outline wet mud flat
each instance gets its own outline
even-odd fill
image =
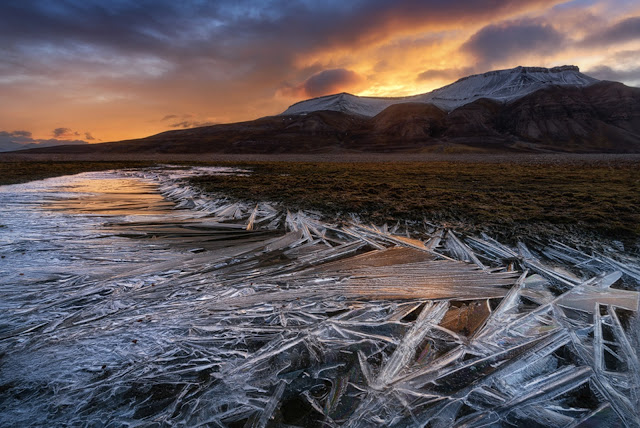
[[[153,169],[92,173],[0,188],[0,393],[0,426],[96,425],[101,426],[585,426],[639,426],[640,366],[638,359],[640,264],[637,258],[613,249],[588,252],[555,241],[537,249],[521,243],[507,246],[487,236],[472,236],[414,221],[372,225],[350,215],[331,219],[265,202],[250,205],[202,193],[184,180],[195,175],[244,173],[238,170],[201,168]]]

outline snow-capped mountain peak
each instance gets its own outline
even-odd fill
[[[545,87],[556,85],[567,86],[587,86],[599,81],[582,73],[577,66],[566,65],[552,68],[534,67],[518,67],[511,69],[492,71],[462,78],[451,84],[427,93],[405,97],[382,98],[378,97],[361,97],[345,93],[319,97],[293,104],[282,114],[286,115],[301,114],[321,110],[332,110],[372,117],[391,105],[408,102],[431,103],[446,111],[450,111],[456,108],[481,98],[487,98],[506,103],[522,97]]]

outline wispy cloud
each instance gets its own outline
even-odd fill
[[[582,45],[593,47],[600,46],[610,46],[613,44],[617,44],[632,41],[636,41],[640,42],[640,16],[634,16],[617,22],[599,31],[597,31],[586,36],[581,42]]]
[[[422,72],[418,74],[416,80],[420,81],[425,80],[442,80],[453,81],[463,77],[465,77],[476,72],[475,67],[464,67],[462,68],[431,69]]]

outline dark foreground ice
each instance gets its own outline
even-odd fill
[[[249,205],[203,195],[180,181],[189,174],[212,173],[212,169],[196,168],[187,170],[167,169],[89,173],[0,188],[0,426],[321,426],[536,427],[640,426],[639,300],[640,264],[637,258],[610,250],[583,252],[556,242],[535,248],[505,246],[487,237],[466,237],[425,224],[364,225],[354,216],[329,222],[311,213],[292,213],[268,203]]]

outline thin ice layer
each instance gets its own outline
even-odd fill
[[[351,219],[329,222],[309,213],[288,211],[265,201],[248,204],[203,194],[183,184],[184,176],[216,172],[204,169],[159,169],[85,174],[22,185],[0,187],[0,255],[0,354],[0,425],[101,425],[272,426],[526,426],[535,423],[558,427],[605,421],[610,425],[637,426],[639,384],[636,258],[611,252],[591,256],[557,243],[548,248],[508,247],[486,237],[468,237],[448,231],[431,231],[416,223],[406,228],[365,225]],[[102,186],[106,191],[86,191],[91,180]],[[92,210],[85,210],[80,198],[90,198]],[[122,198],[114,197],[123,179]],[[219,173],[244,173],[226,169]]]

